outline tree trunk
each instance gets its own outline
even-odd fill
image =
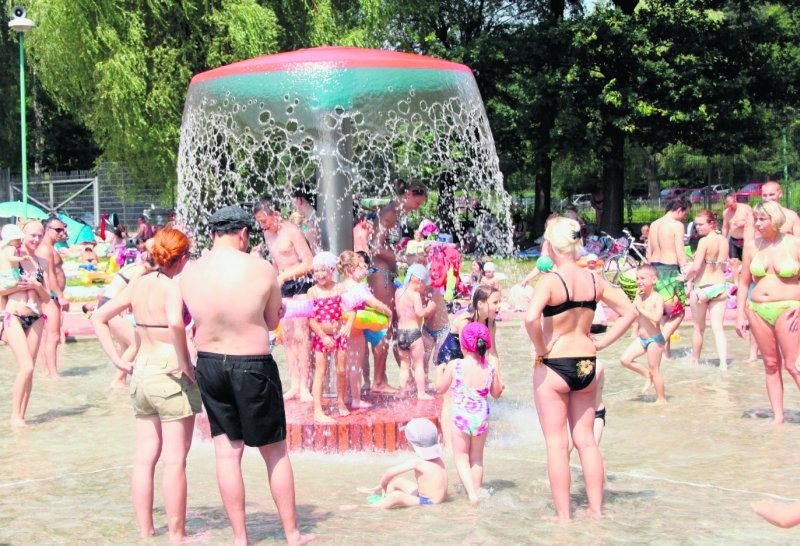
[[[543,234],[545,221],[551,210],[552,163],[552,159],[548,155],[543,153],[536,170],[535,187],[534,222],[533,229],[534,237],[537,238]]]
[[[648,199],[658,199],[660,195],[660,184],[658,178],[657,171],[658,163],[654,154],[648,153],[644,168],[645,177],[648,184]]]
[[[620,129],[614,126],[608,126],[606,132],[610,145],[610,149],[604,153],[602,160],[602,179],[604,187],[603,214],[600,229],[613,235],[620,235],[623,225],[624,201],[624,153],[625,135]]]

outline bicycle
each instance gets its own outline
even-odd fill
[[[642,263],[648,263],[646,256],[646,245],[643,243],[639,243],[629,230],[623,229],[624,238],[615,239],[609,253],[605,258],[602,271],[603,278],[612,285],[618,287],[620,286],[620,276],[629,271],[636,268]],[[604,236],[611,237],[608,233],[602,232]]]

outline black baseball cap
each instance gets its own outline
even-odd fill
[[[227,206],[218,210],[212,214],[209,220],[209,225],[213,232],[225,232],[237,230],[246,227],[252,230],[254,223],[254,216],[240,207],[236,206]]]

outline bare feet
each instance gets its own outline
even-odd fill
[[[355,410],[356,409],[367,409],[372,407],[372,404],[363,400],[354,400],[351,404],[351,408]]]
[[[666,398],[657,398],[655,402],[653,403],[656,405],[666,405],[668,402]]]
[[[286,400],[290,400],[298,398],[299,394],[299,388],[291,388],[287,391],[283,394],[283,398],[286,402]]]
[[[473,496],[469,497],[469,501],[471,505],[476,506],[480,504],[480,498],[476,495],[477,496]]]
[[[306,403],[311,402],[313,401],[313,397],[310,391],[306,390],[302,390],[300,394],[300,401]]]
[[[24,419],[18,418],[12,418],[10,422],[11,423],[11,427],[16,428],[20,428],[28,426]]]
[[[350,415],[350,412],[344,403],[342,403],[338,405],[338,409],[339,415],[343,417],[346,416]]]
[[[434,400],[434,397],[425,392],[421,392],[423,393],[417,393],[417,399],[420,400]]]
[[[320,413],[314,412],[314,421],[323,424],[335,424],[336,420],[329,416],[324,413]]]
[[[112,381],[109,386],[110,389],[115,390],[120,390],[128,388],[128,384],[124,381],[112,380]]]
[[[642,395],[646,394],[653,386],[652,380],[651,377],[647,377],[647,378],[641,392]]]
[[[204,531],[193,535],[185,536],[180,539],[170,539],[170,544],[186,544],[200,542],[206,542],[210,540],[211,536],[211,531]]]
[[[298,546],[312,541],[316,539],[316,535],[312,534],[302,535],[299,530],[294,533],[286,536],[287,544],[291,546]]]
[[[376,384],[372,386],[371,391],[374,394],[390,395],[394,395],[398,393],[398,389],[391,386],[387,383],[381,384]]]

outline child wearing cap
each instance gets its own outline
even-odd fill
[[[38,264],[33,256],[27,255],[21,256],[19,253],[24,235],[21,229],[17,226],[13,224],[6,224],[0,233],[0,288],[7,290],[16,287],[19,283],[21,272],[21,268],[20,264],[25,261],[29,261],[38,268]],[[35,290],[26,290],[27,303],[25,305],[35,313],[39,313],[35,298]]]
[[[421,328],[424,319],[436,311],[436,304],[432,301],[425,302],[423,298],[426,292],[426,288],[429,283],[429,277],[427,268],[420,264],[413,264],[408,268],[403,285],[397,289],[395,299],[395,307],[397,318],[397,345],[400,369],[399,380],[400,396],[406,396],[408,392],[408,385],[410,372],[413,367],[417,398],[421,400],[431,400],[434,398],[426,392],[426,376],[424,368],[424,346]]]
[[[501,289],[500,283],[499,279],[495,276],[496,270],[496,266],[493,262],[489,261],[483,265],[483,276],[480,280],[479,285],[486,285],[499,290]]]
[[[392,467],[385,471],[378,486],[370,492],[382,495],[368,498],[368,502],[372,507],[386,509],[397,507],[440,504],[447,498],[448,478],[443,458],[437,427],[427,418],[414,418],[401,429],[419,458]],[[413,470],[415,474],[415,482],[398,476],[402,474]]]
[[[478,491],[483,482],[483,452],[488,430],[490,410],[488,400],[489,393],[495,398],[501,397],[503,386],[492,364],[484,357],[492,345],[490,331],[482,322],[471,322],[461,331],[461,347],[465,357],[450,361],[437,380],[436,386],[439,393],[446,393],[449,389],[452,402],[452,447],[457,472],[472,504],[479,503]]]
[[[314,407],[314,420],[323,423],[336,423],[335,419],[325,413],[322,404],[322,392],[326,374],[328,360],[331,354],[335,355],[338,412],[340,416],[346,416],[350,413],[345,403],[345,397],[347,390],[347,378],[346,369],[348,338],[356,315],[352,312],[348,320],[343,320],[342,297],[342,287],[334,283],[333,276],[337,266],[337,256],[330,252],[324,251],[317,254],[313,259],[313,273],[316,284],[308,290],[308,296],[312,301],[314,315],[309,321],[315,365],[315,369],[312,387],[312,395]]]

